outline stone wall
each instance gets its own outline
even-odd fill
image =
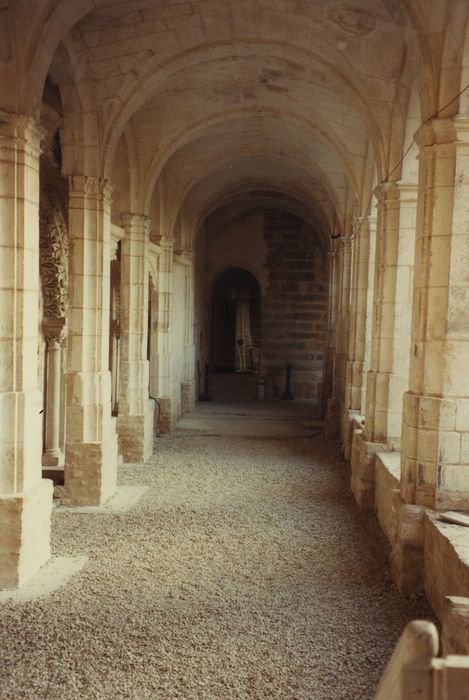
[[[283,390],[285,360],[294,366],[292,378],[294,398],[318,398],[318,385],[322,382],[326,339],[327,309],[327,284],[322,251],[311,228],[290,213],[274,210],[264,210],[264,238],[267,248],[266,265],[268,272],[268,284],[262,307],[262,354],[264,370],[268,379],[272,379],[274,395],[279,395]]]

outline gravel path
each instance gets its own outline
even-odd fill
[[[0,699],[23,698],[73,700],[95,699],[228,700],[234,699],[329,700],[369,698],[405,624],[413,618],[430,615],[423,601],[408,602],[397,595],[388,568],[388,546],[374,518],[358,511],[348,489],[348,472],[335,447],[323,440],[308,405],[252,404],[202,406],[194,417],[183,420],[177,433],[156,439],[156,454],[147,466],[127,465],[120,470],[120,483],[150,487],[139,504],[126,514],[81,514],[65,512],[54,514],[53,539],[54,555],[89,555],[89,564],[66,586],[47,597],[28,603],[4,603],[0,608]]]

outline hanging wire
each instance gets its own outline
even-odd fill
[[[359,234],[366,219],[369,216],[374,195],[374,192],[372,192],[364,214],[356,231],[349,236],[331,236],[332,240],[349,240],[353,241]],[[437,117],[449,106],[454,102],[469,89],[469,82],[452,98],[443,106],[436,111],[423,122],[422,126],[430,122]],[[389,182],[390,177],[398,170],[411,150],[415,143],[415,138],[412,138],[411,142],[400,159],[397,163],[381,182],[378,183],[377,187]]]

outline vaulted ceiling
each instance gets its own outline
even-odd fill
[[[131,202],[120,205],[157,213],[160,226],[193,228],[219,201],[256,188],[286,193],[309,206],[325,229],[348,227],[352,213],[363,206],[364,192],[371,192],[373,183],[382,179],[401,153],[412,80],[425,60],[426,42],[419,32],[426,13],[421,0],[173,0],[42,0],[41,6],[44,47],[56,45],[50,67],[40,66],[31,72],[31,82],[48,68],[50,79],[60,90],[64,113],[62,133],[65,173],[79,169],[122,181],[119,169],[130,169]],[[32,4],[21,0],[12,16],[17,23],[21,18],[21,4]],[[401,124],[401,135],[396,138],[391,125]],[[433,32],[433,43],[443,39]]]

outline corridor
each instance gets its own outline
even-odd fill
[[[67,584],[51,595],[32,602],[2,604],[0,611],[0,695],[3,700],[26,698],[54,700],[128,699],[195,700],[262,699],[295,700],[362,700],[369,698],[407,621],[431,614],[419,598],[410,602],[397,594],[388,567],[389,546],[374,517],[359,511],[349,490],[349,468],[341,459],[336,445],[324,441],[320,423],[312,418],[312,404],[270,402],[204,404],[180,422],[176,432],[156,438],[157,450],[148,464],[121,466],[118,477],[121,484],[148,486],[143,499],[126,513],[81,513],[55,508],[53,518],[53,556],[89,556],[87,566]]]

